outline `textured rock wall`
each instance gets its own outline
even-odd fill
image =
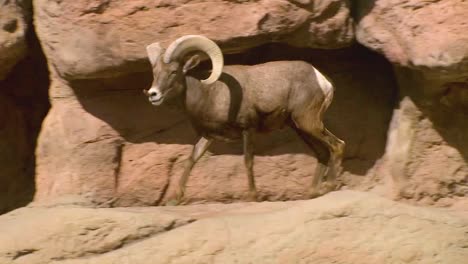
[[[467,139],[468,131],[468,111],[466,103],[460,104],[454,102],[464,99],[459,96],[448,99],[453,95],[431,96],[426,95],[428,89],[434,89],[434,84],[438,90],[440,85],[453,86],[458,89],[461,84],[463,89],[467,89],[467,84],[455,83],[449,83],[440,84],[439,80],[429,79],[424,73],[405,68],[397,68],[401,98],[398,109],[395,111],[389,131],[389,137],[384,165],[385,171],[395,185],[396,197],[414,200],[427,204],[447,205],[451,199],[466,199],[468,192],[468,143]]]
[[[356,0],[354,8],[357,20],[356,35],[357,40],[368,47],[383,54],[393,63],[402,66],[429,71],[437,71],[441,74],[446,73],[451,76],[466,73],[468,58],[468,37],[465,33],[468,29],[466,22],[466,15],[468,8],[468,3],[463,0],[450,0],[446,1],[430,0],[426,1],[412,0]]]
[[[218,0],[214,1],[198,0],[194,1],[178,0],[165,1],[139,0],[130,1],[98,0],[74,1],[35,0],[34,4],[37,29],[50,63],[65,79],[81,79],[98,78],[147,70],[147,62],[145,46],[157,40],[167,44],[178,36],[189,34],[202,34],[218,42],[228,52],[239,52],[272,41],[286,42],[300,47],[318,47],[335,48],[348,45],[353,39],[352,20],[349,13],[349,2],[344,0],[299,1],[277,0],[243,1],[230,1]]]
[[[34,24],[51,73],[50,96],[52,107],[43,125],[37,150],[36,199],[40,200],[68,194],[80,194],[101,205],[152,205],[161,203],[171,194],[185,158],[197,138],[182,114],[168,107],[153,108],[144,100],[140,90],[149,86],[152,76],[143,46],[155,41],[162,41],[164,45],[183,34],[203,34],[218,42],[226,54],[226,62],[250,64],[277,59],[301,59],[309,61],[332,78],[337,86],[334,102],[325,117],[327,126],[347,142],[342,180],[343,187],[373,191],[426,204],[449,205],[466,198],[468,191],[467,143],[468,91],[467,57],[468,47],[466,16],[468,3],[461,0],[434,1],[400,0],[306,0],[206,1],[92,0],[78,1],[34,0]],[[38,42],[25,39],[30,16],[30,3],[26,1],[0,1],[0,108],[0,173],[1,189],[0,208],[12,208],[19,201],[29,201],[33,188],[35,136],[47,107],[45,91],[49,85],[43,61],[28,58],[17,66],[27,52],[33,56],[42,52],[25,45]],[[278,200],[303,198],[315,164],[313,155],[290,130],[258,138],[255,173],[263,199]],[[213,146],[195,169],[189,183],[189,202],[241,200],[245,192],[246,183],[240,145],[220,144]],[[358,45],[352,45],[355,40],[382,56],[376,55]]]
[[[337,48],[352,44],[353,34],[348,1],[189,1],[134,1],[130,2],[112,1],[94,1],[64,2],[39,0],[34,2],[38,33],[49,61],[52,77],[50,93],[52,106],[41,133],[37,152],[38,166],[36,199],[42,199],[70,193],[85,195],[101,205],[153,205],[165,200],[180,173],[181,162],[187,155],[196,139],[192,130],[182,114],[168,108],[153,109],[144,99],[140,89],[148,87],[152,78],[144,47],[151,42],[161,40],[165,44],[182,34],[204,34],[218,42],[226,53],[238,53],[270,41],[278,41],[304,47],[318,47]],[[256,172],[262,197],[272,200],[302,198],[316,160],[289,130],[259,141]],[[193,201],[229,201],[241,199],[245,191],[245,175],[240,145],[232,146],[217,144],[197,166],[190,181],[189,196]],[[379,155],[378,150],[371,153],[365,167],[369,168]],[[383,150],[385,130],[383,123],[377,140]],[[379,111],[373,118],[378,119],[380,113],[389,119],[388,110]],[[256,56],[258,49],[245,57]],[[68,32],[79,32],[71,37]],[[388,97],[383,93],[382,98],[388,101]],[[271,57],[272,52],[263,54]],[[251,62],[260,61],[254,58]]]
[[[431,204],[435,202],[445,206],[450,198],[465,198],[468,194],[468,148],[467,141],[468,129],[466,120],[468,120],[468,41],[466,17],[468,10],[468,2],[460,0],[440,1],[402,1],[376,0],[378,1],[356,1],[357,19],[356,35],[359,42],[385,55],[395,66],[395,73],[399,83],[400,103],[394,114],[389,135],[386,157],[380,173],[387,175],[396,188],[394,194],[398,197],[407,198]]]

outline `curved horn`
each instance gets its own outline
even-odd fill
[[[150,61],[153,66],[155,65],[162,52],[162,49],[159,43],[157,42],[151,44],[146,47],[147,54]]]
[[[189,52],[196,51],[202,51],[206,53],[210,58],[212,63],[212,72],[210,76],[206,79],[201,81],[202,83],[207,84],[211,84],[217,81],[221,75],[224,64],[223,56],[221,50],[217,44],[211,40],[203,36],[199,35],[188,35],[179,38],[172,43],[170,45],[164,55],[164,62],[168,63],[175,59],[179,59]]]

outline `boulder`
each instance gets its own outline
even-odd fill
[[[364,45],[383,54],[392,62],[400,66],[404,66],[422,70],[436,71],[440,74],[444,72],[449,75],[463,74],[467,77],[468,61],[468,42],[466,16],[468,9],[468,2],[461,0],[435,1],[403,0],[356,0],[357,20],[356,34],[357,40]]]
[[[468,257],[468,218],[462,212],[443,209],[415,207],[394,202],[368,193],[343,191],[331,193],[318,199],[292,202],[256,203],[242,203],[226,205],[197,205],[177,207],[137,208],[89,208],[87,201],[70,197],[54,205],[43,203],[16,210],[0,217],[0,262],[7,264],[59,264],[194,263],[361,263],[438,263],[455,264],[464,263]]]
[[[442,206],[447,206],[455,200],[467,200],[468,190],[468,143],[465,138],[468,133],[468,104],[462,105],[463,97],[447,95],[440,97],[428,96],[427,91],[433,89],[436,82],[423,74],[407,68],[400,68],[396,70],[399,81],[401,99],[398,106],[393,115],[389,130],[386,151],[383,160],[381,170],[377,170],[376,173],[388,178],[393,185],[395,198],[407,199],[428,205],[436,204]]]

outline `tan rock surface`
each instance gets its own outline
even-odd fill
[[[432,208],[420,208],[397,203],[366,193],[345,191],[332,193],[320,198],[308,201],[219,205],[205,205],[181,207],[93,209],[66,203],[53,207],[41,205],[20,209],[0,217],[0,262],[6,264],[35,264],[50,263],[65,264],[176,263],[383,263],[431,263],[460,264],[468,259],[468,219],[454,212]]]
[[[427,79],[425,75],[408,69],[397,69],[400,87],[401,101],[395,112],[390,126],[386,154],[382,166],[382,170],[377,170],[377,174],[387,175],[395,188],[397,198],[409,199],[425,204],[435,204],[443,206],[450,204],[452,199],[468,201],[468,142],[465,137],[468,133],[468,100],[464,106],[461,97],[450,98],[447,105],[439,96],[431,96],[427,93],[438,86],[438,82],[431,79]]]
[[[399,65],[431,70],[450,70],[449,75],[465,73],[468,66],[468,25],[465,20],[468,13],[468,2],[461,0],[452,0],[442,1],[432,0],[428,1],[412,0],[356,0],[357,20],[356,36],[359,42],[374,50],[378,51],[385,55],[390,61]]]
[[[0,80],[4,80],[11,70],[25,55],[27,50],[26,37],[26,32],[31,15],[30,5],[30,1],[24,0],[20,0],[16,1],[0,1]]]
[[[400,98],[399,107],[395,111],[390,127],[385,159],[377,175],[387,175],[390,183],[394,184],[396,197],[409,199],[426,204],[448,205],[450,199],[467,199],[468,193],[468,147],[466,137],[468,133],[468,54],[468,25],[467,20],[468,2],[461,0],[434,1],[402,0],[376,0],[372,1],[358,0],[356,4],[357,23],[356,34],[358,41],[366,46],[383,54],[395,65],[395,73],[398,80]]]
[[[94,1],[67,1],[35,0],[35,12],[38,31],[52,70],[53,81],[50,92],[53,106],[44,125],[37,152],[38,166],[36,199],[41,200],[68,194],[80,194],[103,206],[136,206],[162,204],[173,192],[182,168],[182,164],[196,138],[184,116],[169,108],[153,108],[145,101],[139,90],[149,87],[151,76],[143,45],[157,40],[170,41],[181,34],[196,33],[204,34],[218,41],[225,51],[238,52],[271,41],[287,42],[299,46],[335,48],[348,44],[351,38],[348,1],[267,1],[160,1],[156,3],[144,0],[128,2],[106,0]],[[467,149],[467,126],[468,86],[465,63],[466,39],[464,19],[465,1],[396,1],[379,0],[375,1],[353,1],[358,19],[358,39],[362,44],[383,54],[396,66],[393,72],[384,61],[358,48],[352,48],[334,52],[318,52],[308,49],[291,49],[269,45],[227,58],[228,63],[250,63],[281,58],[308,60],[330,76],[338,86],[335,99],[326,117],[327,127],[347,142],[342,182],[345,187],[387,193],[396,185],[402,184],[404,189],[395,196],[426,204],[449,205],[468,196]],[[313,155],[290,130],[258,138],[255,171],[261,198],[272,201],[304,198],[315,163]],[[201,203],[210,201],[227,202],[242,200],[247,189],[240,145],[216,144],[196,166],[189,182],[187,203]],[[401,102],[396,102],[396,84],[392,81],[395,72],[399,80]],[[385,147],[392,108],[399,107],[395,112]]]
[[[182,0],[160,1],[145,0],[117,1],[113,0],[73,1],[34,0],[34,8],[37,31],[51,65],[63,76],[69,79],[95,78],[145,70],[148,64],[144,47],[152,42],[160,41],[165,44],[182,35],[191,34],[202,34],[218,42],[226,52],[239,52],[272,41],[286,42],[299,46],[333,48],[349,45],[353,39],[352,21],[350,17],[348,0],[309,0],[305,1],[271,0],[249,1],[226,1],[222,0],[210,1],[203,0],[191,1]]]

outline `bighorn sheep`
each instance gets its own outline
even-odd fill
[[[224,67],[223,55],[219,47],[210,39],[197,35],[187,35],[176,40],[165,50],[157,43],[149,44],[146,49],[153,69],[154,78],[151,88],[144,91],[152,104],[157,106],[168,100],[177,99],[181,103],[193,126],[201,137],[194,146],[178,186],[175,202],[180,202],[184,196],[187,179],[193,167],[205,152],[214,139],[229,140],[243,139],[244,147],[244,160],[248,177],[249,197],[255,200],[257,195],[253,171],[253,144],[252,133],[257,132],[267,132],[287,125],[293,128],[302,139],[316,154],[319,163],[312,180],[310,190],[312,196],[318,195],[322,179],[326,177],[328,182],[326,189],[334,188],[335,177],[340,167],[345,143],[323,127],[322,117],[332,100],[334,88],[330,81],[310,64],[300,61],[279,61],[250,66],[233,65]],[[193,70],[199,63],[201,54],[208,55],[212,63],[211,75],[208,71]]]

